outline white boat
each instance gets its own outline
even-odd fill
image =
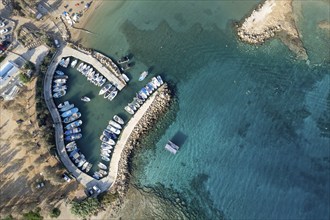
[[[159,81],[158,81],[156,77],[152,77],[152,82],[157,88],[161,85]]]
[[[90,162],[87,166],[85,171],[88,172],[89,172],[93,165],[92,165]]]
[[[70,105],[69,101],[65,101],[65,102],[59,104],[58,107],[59,108],[63,108],[65,106]]]
[[[61,108],[60,109],[61,112],[64,112],[73,108],[74,108],[74,104],[70,104],[68,105],[67,105]]]
[[[99,168],[102,169],[107,169],[107,166],[101,162],[99,162],[98,165]]]
[[[127,106],[123,109],[126,109],[124,110],[128,112],[128,113],[133,115],[134,113],[134,111],[128,106]]]
[[[127,75],[123,73],[121,74],[123,78],[125,81],[125,82],[129,82],[129,79]]]
[[[148,75],[148,72],[147,71],[143,71],[140,76],[139,79],[139,81],[143,81]]]
[[[104,95],[105,100],[106,99],[110,96],[111,92],[112,91],[107,91]]]
[[[64,65],[61,65],[66,68],[67,68],[70,62],[70,58],[69,57],[65,60]]]
[[[96,171],[95,173],[94,171],[93,178],[94,178],[98,180],[102,177],[100,173]]]
[[[110,149],[104,150],[106,149],[101,149],[101,153],[106,153],[110,154],[111,152],[111,150]]]
[[[83,157],[79,162],[77,166],[79,167],[83,166],[83,165],[86,161],[85,157],[84,159]]]
[[[104,78],[100,81],[99,86],[103,86],[106,81],[106,78]]]
[[[117,115],[114,115],[113,118],[114,121],[122,125],[124,124],[124,120]]]
[[[102,95],[109,90],[112,86],[112,84],[110,83],[108,84],[107,84],[103,87],[102,88],[99,92],[99,95]]]
[[[109,162],[110,160],[106,155],[102,154],[101,156],[102,160]]]
[[[80,72],[84,64],[82,61],[82,64],[81,62],[77,68],[78,71]]]
[[[76,58],[75,60],[70,63],[72,64],[70,64],[72,68],[76,68],[75,67],[78,61]]]
[[[105,143],[102,143],[101,146],[102,149],[113,149],[113,146]]]
[[[122,129],[122,126],[118,123],[112,120],[110,120],[108,124],[118,129]]]
[[[89,163],[89,162],[86,161],[83,165],[82,168],[82,170],[85,170],[87,167]]]
[[[108,173],[104,170],[98,170],[100,171],[98,172],[104,176],[108,175],[106,174]]]
[[[54,83],[66,83],[66,79],[56,79],[55,78]]]
[[[108,125],[107,128],[108,129],[115,134],[119,135],[120,134],[120,130],[110,125]]]
[[[109,145],[115,145],[115,141],[110,138],[109,138],[102,134],[100,137],[100,140],[105,143]]]
[[[115,90],[111,92],[108,98],[111,102],[116,96],[117,96],[118,92],[119,91]]]
[[[88,97],[86,96],[82,96],[84,97],[81,97],[81,100],[85,102],[88,102],[92,100]]]

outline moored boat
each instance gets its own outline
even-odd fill
[[[77,108],[73,108],[69,110],[64,112],[64,113],[61,114],[61,117],[65,118],[70,116],[74,113],[76,113],[80,110]]]
[[[93,165],[92,163],[89,163],[87,166],[85,171],[88,172],[89,172]]]
[[[75,121],[65,126],[67,127],[65,127],[67,130],[79,127],[81,124],[82,126],[82,120],[78,120],[76,121]]]
[[[67,88],[65,85],[64,86],[60,86],[54,87],[53,92],[58,92],[62,90],[66,90]]]
[[[102,160],[109,162],[110,160],[106,155],[102,154],[101,156]]]
[[[75,133],[77,134],[72,134],[65,137],[65,140],[68,141],[72,141],[80,139],[82,136],[82,134],[80,133]]]
[[[102,169],[107,169],[107,166],[101,162],[99,162],[98,165],[99,168]]]
[[[66,83],[66,79],[56,79],[55,78],[54,83],[63,83],[61,84]]]
[[[65,106],[59,110],[62,112],[64,112],[69,110],[73,108],[74,106],[74,104],[70,104],[70,105]]]
[[[84,170],[86,169],[89,163],[89,162],[86,161],[83,165],[81,169]]]
[[[68,123],[72,122],[81,117],[81,113],[79,112],[75,113],[74,113],[69,117],[65,118],[63,121],[64,123]]]
[[[77,127],[78,128],[69,129],[71,130],[67,130],[63,133],[66,135],[68,135],[76,133],[80,133],[81,132],[81,128]]]
[[[111,91],[110,95],[108,97],[109,100],[111,101],[117,96],[118,92],[117,90],[113,90],[115,91]]]
[[[55,71],[56,75],[61,76],[65,75],[63,74],[65,73],[59,70],[57,70]]]
[[[159,75],[156,77],[160,84],[161,86],[163,83],[163,81],[160,75]]]
[[[66,93],[66,91],[65,90],[61,90],[53,94],[53,96],[54,98],[58,98],[63,97]]]
[[[103,131],[103,135],[104,135],[108,138],[110,138],[114,140],[118,139],[118,136],[112,132],[108,129],[106,129]],[[108,126],[110,126],[109,124]]]
[[[123,78],[125,81],[125,82],[129,82],[129,79],[127,75],[123,73],[121,74]]]
[[[129,60],[130,60],[128,55],[127,55],[125,56],[124,56],[118,60],[118,64],[121,64],[129,62]]]
[[[86,159],[84,158],[82,158],[79,162],[77,166],[80,167],[82,167],[85,162],[86,164]]]
[[[63,108],[65,106],[70,105],[69,101],[65,101],[65,102],[59,104],[58,107],[59,108]]]
[[[104,170],[98,170],[100,171],[98,172],[104,176],[108,175],[106,174],[108,173]]]
[[[158,87],[160,86],[160,82],[158,81],[156,77],[152,77],[152,81],[155,86]]]
[[[125,106],[124,110],[125,108],[125,112],[126,111],[130,114],[134,114],[134,112],[129,106]]]
[[[118,129],[122,129],[122,126],[118,123],[112,120],[110,120],[108,124]]]
[[[110,138],[109,138],[102,134],[100,138],[101,141],[106,143],[107,144],[111,145],[115,145],[115,141]]]
[[[143,71],[140,76],[139,79],[139,81],[143,81],[148,75],[148,72],[147,71]]]
[[[78,61],[76,58],[75,60],[71,62],[71,67],[74,68],[75,68],[76,65]]]
[[[114,121],[122,125],[124,124],[124,120],[117,115],[114,115],[113,118]]]
[[[110,125],[108,125],[107,128],[108,129],[115,134],[119,135],[120,134],[120,130]]]

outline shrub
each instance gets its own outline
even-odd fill
[[[61,212],[59,208],[53,208],[50,214],[50,215],[52,218],[56,218],[60,216]]]
[[[106,192],[103,194],[99,195],[99,197],[98,197],[100,202],[103,206],[107,206],[109,205],[116,200],[119,196],[120,195],[116,192],[117,193]]]
[[[81,202],[72,201],[71,204],[71,213],[77,216],[84,218],[91,215],[95,213],[99,210],[100,206],[100,205],[99,201],[95,198],[87,198],[87,199]]]
[[[35,210],[37,211],[31,211],[27,213],[24,213],[23,216],[23,220],[43,220],[43,218],[40,214],[40,210],[38,209]]]
[[[24,64],[23,68],[27,70],[33,70],[34,71],[35,70],[35,66],[32,62],[28,61]]]
[[[22,73],[20,73],[19,76],[20,81],[24,83],[28,83],[30,80],[30,79],[26,74]]]

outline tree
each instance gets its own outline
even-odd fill
[[[35,70],[35,66],[31,61],[27,61],[24,65],[23,68],[27,70],[33,70],[34,71]]]
[[[100,205],[99,201],[95,198],[87,198],[87,199],[80,202],[72,201],[71,204],[71,213],[77,216],[84,218],[91,215],[95,213],[99,210],[100,206]]]
[[[50,215],[52,218],[56,218],[60,216],[61,212],[59,208],[53,208],[50,214]]]

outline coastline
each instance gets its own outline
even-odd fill
[[[255,45],[261,44],[268,40],[272,38],[277,37],[293,52],[297,55],[297,58],[304,60],[308,60],[308,56],[306,51],[301,40],[300,34],[298,30],[294,16],[293,7],[293,0],[286,0],[282,1],[276,0],[266,0],[262,3],[260,3],[252,13],[236,26],[237,30],[237,34],[240,40],[247,43]]]

